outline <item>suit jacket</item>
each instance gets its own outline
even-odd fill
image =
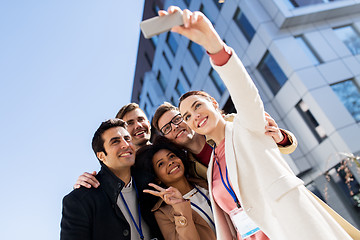
[[[300,239],[351,239],[340,227],[310,195],[303,185],[303,181],[296,177],[282,156],[277,146],[271,137],[264,135],[265,128],[264,107],[256,87],[236,54],[232,51],[232,55],[226,64],[222,66],[213,66],[225,83],[238,113],[235,117],[233,122],[226,122],[225,133],[225,158],[227,166],[229,179],[242,206],[248,215],[270,239],[278,240],[289,239],[295,240]],[[209,191],[212,203],[217,235],[217,239],[230,239],[234,237],[231,224],[228,224],[228,218],[214,201],[212,197],[212,178],[213,160],[212,156],[208,170]]]
[[[63,207],[60,238],[62,240],[119,240],[131,240],[130,226],[123,214],[117,204],[117,199],[120,192],[124,186],[124,182],[117,177],[102,163],[101,170],[96,177],[100,183],[99,188],[92,188],[88,189],[83,187],[74,190],[63,199]],[[152,238],[162,239],[162,237],[153,215],[150,210],[142,208],[141,200],[140,198],[141,216],[148,225],[151,231]],[[137,173],[133,171],[132,175],[136,184]]]

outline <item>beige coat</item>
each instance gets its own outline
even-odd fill
[[[313,240],[351,239],[347,234],[331,217],[308,192],[300,179],[296,177],[286,162],[282,157],[279,150],[271,137],[264,135],[265,128],[264,107],[256,87],[239,59],[234,52],[225,66],[213,66],[223,80],[229,91],[238,113],[232,123],[227,121],[225,131],[225,155],[229,177],[235,192],[242,206],[248,215],[270,239],[275,240]],[[226,216],[211,198],[217,234],[217,238],[222,240],[231,239],[234,235]],[[208,169],[209,191],[212,198],[211,190],[213,163],[212,157]]]
[[[152,210],[154,213],[157,222],[163,235],[165,240],[215,240],[216,238],[215,233],[205,220],[195,211],[191,209],[190,201],[186,201],[182,203],[176,204],[173,206],[167,205],[161,198],[157,203]],[[189,179],[189,181],[202,187],[207,189],[207,184],[205,180],[197,179]]]

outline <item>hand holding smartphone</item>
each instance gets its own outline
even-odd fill
[[[170,30],[171,30],[172,27],[176,26],[183,25],[183,20],[182,13],[179,11],[174,12],[174,13],[163,16],[159,16],[155,17],[145,20],[140,23],[140,27],[145,38],[148,39],[154,36]]]

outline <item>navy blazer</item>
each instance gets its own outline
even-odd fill
[[[102,167],[96,177],[100,183],[99,188],[87,188],[83,187],[74,190],[63,199],[63,205],[60,240],[87,240],[91,239],[96,240],[131,240],[130,226],[117,204],[117,199],[120,192],[124,186],[124,182],[114,175],[105,165],[101,163]],[[154,217],[149,208],[149,202],[143,203],[140,196],[140,200],[141,216],[148,225],[151,232],[151,238],[163,239]],[[132,175],[136,184],[142,188],[147,184],[149,180],[139,173],[132,169]]]

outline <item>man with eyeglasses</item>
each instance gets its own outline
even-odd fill
[[[210,159],[212,148],[206,141],[205,137],[196,133],[186,124],[177,108],[173,105],[165,101],[163,104],[159,106],[155,112],[152,122],[153,127],[161,134],[175,143],[187,149],[195,157],[191,157],[194,163],[190,170],[195,175],[206,178],[206,168],[208,165]],[[136,103],[131,103],[122,107],[119,111],[116,117],[124,120],[129,124],[128,129],[129,133],[132,135],[133,141],[135,140],[136,150],[150,143],[150,126],[149,121],[144,113]],[[278,145],[280,151],[284,154],[290,154],[297,148],[297,141],[295,137],[291,132],[278,128],[276,122],[272,119],[270,115],[265,116],[268,123],[265,134],[271,136]],[[100,184],[95,177],[96,171],[89,173],[86,172],[79,176],[73,188],[78,188],[82,186],[89,188],[93,187],[97,188]],[[225,116],[228,121],[232,121],[234,115],[230,114]],[[139,131],[143,131],[143,133],[138,136]],[[135,139],[139,138],[137,142]],[[199,165],[197,161],[201,163]]]
[[[196,133],[186,124],[177,108],[168,102],[165,102],[158,107],[154,115],[152,122],[153,127],[161,133],[161,134],[175,143],[188,149],[191,153],[195,155],[195,158],[207,167],[210,159],[212,149],[209,144],[207,144],[205,137]],[[280,151],[284,154],[290,154],[297,148],[297,141],[295,137],[291,132],[278,128],[278,126],[272,117],[268,113],[265,117],[268,123],[265,134],[271,136],[278,145]],[[229,115],[225,115],[225,119],[231,122],[234,116],[235,115],[231,114]]]

